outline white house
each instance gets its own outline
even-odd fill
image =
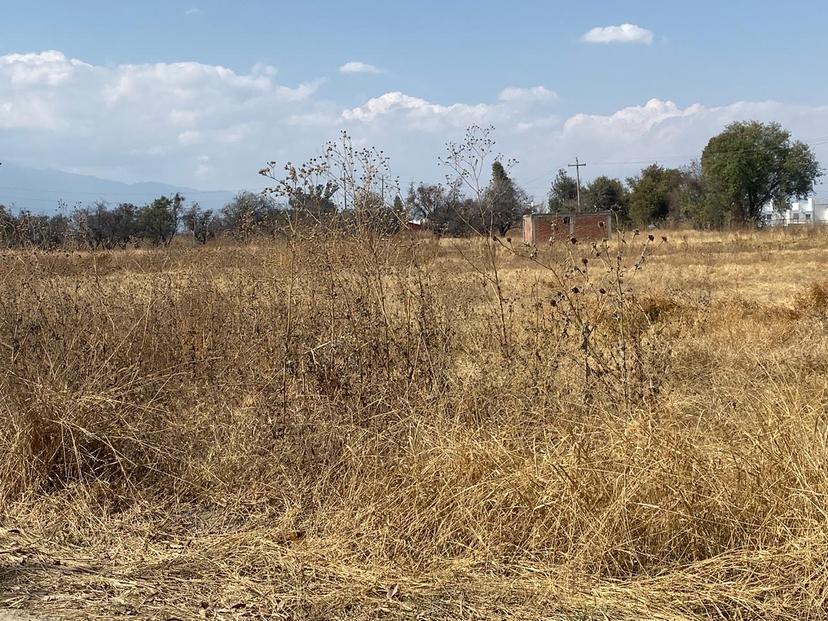
[[[828,199],[811,197],[803,200],[793,201],[785,211],[774,210],[772,204],[764,205],[762,212],[763,216],[768,223],[773,226],[779,225],[784,226],[806,224],[815,224],[828,225]]]

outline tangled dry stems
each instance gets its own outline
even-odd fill
[[[5,253],[0,261],[0,388],[2,392],[0,590],[5,605],[82,618],[136,615],[151,618],[298,618],[821,619],[826,614],[826,457],[827,285],[806,268],[828,259],[824,236],[771,233],[730,236],[687,234],[651,244],[642,270],[634,269],[646,240],[628,238],[626,250],[585,245],[527,251],[485,241],[321,239],[239,246],[91,253]]]

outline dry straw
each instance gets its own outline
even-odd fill
[[[828,496],[826,286],[801,266],[825,265],[828,254],[823,236],[679,234],[677,243],[637,236],[592,247],[581,242],[531,251],[489,239],[458,242],[327,233],[256,245],[82,253],[5,253],[0,261],[0,499],[0,605],[66,618],[618,619],[823,619],[826,614],[826,500]]]

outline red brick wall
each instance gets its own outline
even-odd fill
[[[534,239],[536,244],[547,244],[551,238],[557,241],[567,239],[569,236],[570,225],[567,219],[562,216],[550,216],[552,217],[534,218],[535,235]]]
[[[610,222],[610,217],[606,214],[581,214],[575,217],[575,225],[573,234],[577,239],[592,240],[599,240],[608,238]]]
[[[596,240],[608,238],[611,234],[611,220],[608,214],[553,215],[551,215],[544,214],[524,218],[524,242],[540,245],[549,243],[550,237],[556,241],[570,238],[573,234],[577,239],[590,240]],[[574,225],[571,225],[570,221],[574,221]]]

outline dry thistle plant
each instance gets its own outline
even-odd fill
[[[539,300],[540,307],[553,319],[546,325],[546,335],[535,331],[532,337],[537,347],[546,341],[554,344],[558,357],[564,357],[563,339],[575,339],[580,354],[574,354],[574,348],[569,349],[568,356],[580,358],[580,389],[584,402],[590,402],[599,394],[612,399],[620,397],[620,402],[627,411],[636,403],[656,396],[663,376],[669,372],[669,345],[659,339],[659,331],[645,302],[641,300],[631,282],[644,268],[655,242],[654,235],[647,235],[641,242],[637,229],[630,236],[619,230],[614,240],[582,242],[573,236],[563,241],[549,240],[549,248],[541,253],[536,247],[522,248],[500,242],[502,248],[531,262],[551,276],[552,293],[547,300]],[[659,244],[667,243],[667,238],[663,235]]]

